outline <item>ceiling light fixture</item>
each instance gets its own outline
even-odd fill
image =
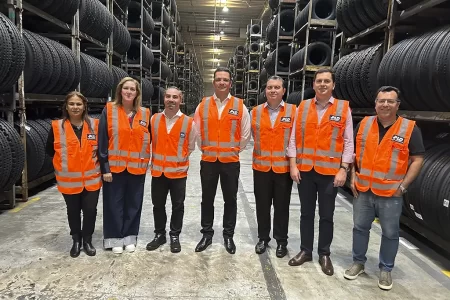
[[[227,6],[224,6],[222,11],[224,12],[228,12],[229,10]]]
[[[220,32],[221,35],[225,35],[224,34],[223,28]]]

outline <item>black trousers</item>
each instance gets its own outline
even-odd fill
[[[184,213],[184,205],[186,190],[186,183],[187,177],[182,178],[170,179],[163,174],[159,177],[152,177],[151,186],[151,192],[153,207],[153,213],[155,230],[153,231],[157,234],[166,234],[166,226],[167,218],[165,206],[169,190],[172,204],[172,212],[170,224],[170,230],[169,234],[172,236],[177,236],[181,233]]]
[[[333,237],[333,232],[334,224],[333,219],[335,207],[335,200],[338,192],[338,188],[333,186],[334,176],[323,175],[313,170],[307,172],[301,172],[301,180],[298,186],[301,208],[300,228],[301,238],[301,250],[311,254],[313,250],[314,232],[314,225],[316,202],[318,199],[319,207],[319,230],[318,255],[330,255],[330,247]]]
[[[112,173],[113,178],[112,182],[103,182],[103,216],[104,246],[105,249],[116,247],[125,246],[137,243],[137,237],[139,232],[144,190],[145,178],[146,175],[133,175],[126,170],[120,173]]]
[[[219,177],[224,200],[223,231],[223,237],[233,237],[236,223],[237,205],[237,199],[238,183],[240,171],[240,162],[227,163],[223,163],[219,161],[211,162],[201,161],[200,164],[201,168],[200,171],[202,191],[201,216],[201,233],[206,237],[212,237],[214,234],[213,226],[214,218],[214,203]]]
[[[273,232],[273,236],[279,245],[287,245],[289,218],[289,209],[293,182],[289,173],[276,173],[271,170],[268,172],[261,172],[253,169],[254,188],[254,192],[256,204],[256,212],[258,227],[258,239],[268,242],[270,241],[271,219],[271,206],[274,206]]]
[[[62,194],[66,203],[67,209],[68,221],[70,230],[70,234],[74,238],[81,237],[86,241],[90,240],[94,231],[95,227],[97,212],[97,207],[100,190],[94,191],[87,191],[85,188],[81,193],[72,195],[66,194]],[[81,220],[81,210],[83,213],[83,223]]]

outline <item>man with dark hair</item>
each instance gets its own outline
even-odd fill
[[[289,261],[289,265],[298,266],[312,259],[312,255],[314,236],[314,224],[316,200],[319,204],[319,239],[318,246],[319,262],[324,273],[331,276],[335,273],[330,257],[330,247],[333,237],[335,201],[338,187],[343,186],[346,180],[349,167],[353,159],[353,128],[351,112],[348,101],[332,98],[332,92],[335,86],[334,75],[330,69],[318,70],[314,77],[313,87],[316,95],[314,99],[305,100],[301,102],[298,108],[289,146],[288,153],[290,160],[290,176],[298,185],[301,208],[300,228],[301,234],[301,251]]]
[[[293,183],[289,174],[289,160],[286,156],[286,151],[289,141],[296,109],[296,105],[285,103],[282,98],[286,90],[283,86],[284,80],[278,76],[271,76],[267,82],[265,93],[268,101],[253,108],[251,114],[252,134],[254,139],[253,160],[252,166],[253,170],[254,190],[259,241],[255,247],[255,253],[260,254],[264,253],[270,240],[271,220],[271,211],[272,203],[274,208],[273,229],[273,236],[277,243],[276,256],[282,258],[287,254],[289,213],[289,208]]]
[[[365,117],[357,126],[355,133],[356,156],[351,172],[351,188],[355,197],[353,201],[353,245],[352,250],[354,264],[343,273],[345,278],[351,280],[356,279],[364,270],[364,265],[367,260],[366,254],[368,247],[370,229],[375,216],[378,216],[382,230],[382,234],[379,258],[380,275],[377,286],[384,290],[390,290],[393,285],[391,275],[399,245],[399,224],[403,202],[402,196],[407,192],[408,187],[415,179],[421,170],[425,151],[420,130],[413,121],[398,116],[397,112],[400,106],[399,91],[396,87],[384,86],[379,89],[375,102],[376,116]]]
[[[231,73],[228,69],[221,67],[214,72],[213,84],[215,92],[213,96],[203,98],[195,112],[194,121],[198,134],[198,146],[202,152],[200,176],[202,189],[201,222],[203,237],[196,247],[195,252],[202,252],[212,243],[214,212],[214,202],[219,176],[224,200],[223,233],[225,249],[231,254],[235,254],[236,248],[233,239],[237,213],[237,193],[240,170],[239,153],[244,150],[250,138],[250,119],[248,109],[243,105],[243,100],[230,95],[231,81]]]

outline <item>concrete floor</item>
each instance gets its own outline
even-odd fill
[[[100,200],[97,226],[93,242],[98,251],[97,257],[88,257],[83,253],[75,260],[68,254],[71,244],[66,217],[66,208],[62,197],[54,187],[33,196],[29,202],[19,204],[18,208],[0,213],[0,299],[386,299],[450,299],[450,279],[443,272],[449,262],[430,251],[424,244],[415,249],[407,242],[401,244],[393,273],[394,287],[390,292],[381,291],[377,286],[377,260],[381,232],[378,224],[374,223],[368,254],[367,273],[353,282],[343,278],[344,271],[351,263],[352,217],[350,197],[342,190],[336,200],[335,233],[332,249],[332,258],[335,268],[335,276],[329,277],[321,273],[316,254],[313,262],[299,267],[288,266],[289,259],[299,251],[299,202],[297,190],[293,187],[289,234],[289,254],[281,260],[274,255],[276,244],[273,240],[269,251],[259,256],[253,251],[256,240],[256,223],[251,164],[251,144],[241,155],[241,173],[238,200],[238,217],[235,238],[237,253],[230,256],[223,247],[221,230],[223,202],[220,189],[217,195],[216,203],[215,234],[212,246],[202,253],[195,253],[194,249],[200,238],[200,214],[201,192],[199,174],[199,150],[193,153],[188,181],[184,225],[181,237],[182,253],[172,254],[168,244],[153,252],[145,251],[145,245],[153,238],[153,223],[150,193],[150,175],[147,181],[139,242],[136,253],[117,255],[101,249],[102,229],[102,206]]]

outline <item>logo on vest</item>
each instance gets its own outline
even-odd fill
[[[282,117],[280,120],[280,122],[285,123],[291,123],[291,117]]]
[[[398,136],[399,135],[395,135],[392,137],[392,141],[403,144],[404,142],[404,137]]]
[[[140,125],[146,127],[147,126],[147,122],[143,120],[140,120],[139,123]]]
[[[87,134],[87,140],[96,140],[96,134]]]
[[[228,113],[232,115],[237,116],[239,113],[239,111],[234,109],[229,109],[229,112]]]
[[[183,132],[180,133],[180,138],[185,138],[185,133]]]
[[[341,116],[330,115],[329,119],[330,121],[339,122],[341,121]]]

